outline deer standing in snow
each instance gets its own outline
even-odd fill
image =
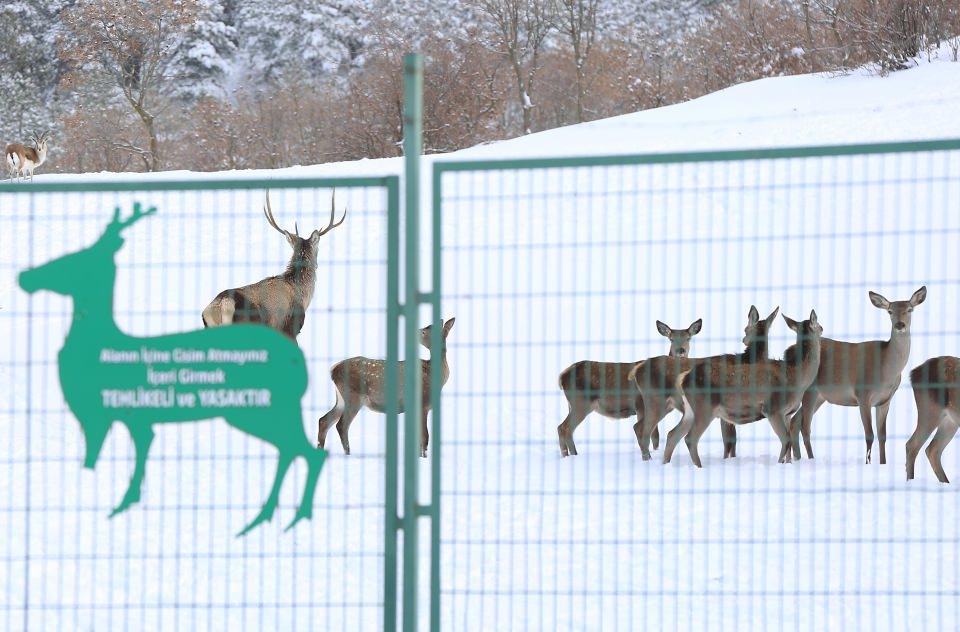
[[[822,356],[817,378],[804,395],[801,408],[791,419],[794,457],[800,458],[798,435],[801,431],[808,458],[813,458],[810,434],[812,418],[824,402],[845,406],[858,406],[866,441],[866,464],[870,463],[874,437],[870,407],[875,407],[877,416],[877,434],[880,450],[880,464],[885,464],[886,422],[891,400],[901,381],[901,374],[907,363],[910,351],[910,324],[913,309],[925,300],[927,291],[925,286],[917,290],[909,300],[892,302],[874,292],[868,292],[873,305],[888,312],[892,326],[889,340],[851,343],[826,339],[822,340]]]
[[[691,370],[680,377],[680,386],[684,415],[679,425],[668,433],[664,454],[664,463],[669,463],[675,448],[681,437],[685,439],[693,464],[702,467],[697,448],[699,440],[714,418],[720,417],[725,423],[738,424],[750,423],[766,417],[781,443],[779,462],[786,463],[791,461],[790,436],[787,424],[789,417],[799,406],[804,393],[815,378],[820,365],[821,335],[823,330],[813,309],[808,320],[798,322],[783,316],[788,325],[797,335],[797,343],[787,349],[783,360],[769,360],[746,364],[735,361],[739,356],[714,356],[696,364]]]
[[[913,480],[915,462],[920,449],[930,435],[936,429],[936,434],[926,450],[927,457],[939,481],[945,483],[949,482],[941,462],[942,453],[957,431],[960,424],[960,358],[949,356],[941,356],[928,360],[911,371],[910,376],[916,402],[918,417],[916,429],[906,444],[906,468],[907,480]]]
[[[573,432],[592,411],[609,418],[622,419],[637,415],[639,420],[633,426],[641,450],[646,449],[641,437],[641,429],[644,417],[643,399],[638,399],[636,385],[630,376],[631,372],[639,363],[623,363],[588,361],[579,361],[565,369],[559,376],[559,384],[568,402],[569,413],[557,429],[561,456],[578,455],[573,439]],[[701,331],[702,319],[698,319],[686,329],[673,329],[658,320],[656,324],[658,332],[670,340],[669,358],[682,363],[688,357],[691,338]],[[659,433],[654,425],[653,442],[655,448],[659,445]]]
[[[34,170],[45,162],[47,156],[49,136],[49,131],[38,134],[33,134],[31,138],[35,146],[31,147],[18,143],[7,144],[5,151],[5,159],[7,166],[10,180],[13,181],[15,177],[20,182],[26,174],[32,182]]]
[[[683,412],[683,404],[677,380],[684,373],[700,362],[709,360],[709,358],[697,358],[660,356],[638,363],[628,377],[637,386],[638,436],[643,460],[650,460],[649,446],[651,437],[657,437],[657,425],[672,410]],[[731,362],[747,365],[768,359],[768,333],[779,311],[778,306],[766,319],[761,319],[756,306],[751,306],[748,315],[748,323],[744,330],[743,342],[747,348],[738,356],[731,356]],[[734,425],[723,422],[721,426],[724,446],[724,458],[735,457],[736,431]],[[654,449],[658,443],[654,440]]]
[[[278,330],[295,340],[300,332],[305,320],[305,312],[311,301],[315,288],[317,261],[317,248],[320,238],[342,223],[346,216],[346,209],[342,218],[335,223],[335,191],[331,198],[330,221],[325,228],[316,230],[307,238],[300,238],[296,222],[294,234],[279,227],[273,215],[268,191],[263,212],[270,226],[285,236],[293,251],[289,264],[282,275],[272,276],[250,285],[226,290],[218,294],[202,313],[203,325],[208,327],[238,323],[261,323]]]
[[[333,408],[320,418],[318,424],[318,447],[323,448],[328,430],[335,423],[345,454],[350,455],[350,447],[348,433],[350,425],[363,406],[380,413],[386,412],[386,361],[358,356],[341,361],[331,368],[331,377],[336,389],[336,402]],[[421,419],[420,456],[426,458],[429,439],[427,420],[431,401],[430,378],[431,363],[436,358],[419,360],[422,377],[421,385],[422,403]],[[451,318],[442,324],[441,339],[441,390],[449,378],[450,372],[447,357],[446,341],[456,319]],[[404,413],[404,362],[400,362],[397,381],[397,413]],[[420,330],[420,343],[429,350],[432,325]]]

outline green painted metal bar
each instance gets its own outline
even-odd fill
[[[442,323],[441,300],[442,293],[441,280],[441,251],[442,239],[441,228],[440,179],[435,177],[432,184],[432,236],[431,253],[432,281],[428,300],[432,307],[431,363],[430,382],[430,402],[432,434],[431,475],[431,500],[429,511],[431,522],[430,597],[430,628],[432,632],[440,632],[440,493],[441,487],[442,421],[441,393],[442,383],[442,363],[437,361],[441,356],[441,327]]]
[[[558,168],[704,162],[719,162],[859,155],[960,150],[960,138],[951,140],[919,141],[784,148],[769,148],[737,150],[643,154],[633,155],[591,156],[568,158],[538,158],[524,159],[452,161],[436,160],[433,164],[434,179],[444,172],[541,169]]]
[[[348,187],[386,187],[390,178],[398,176],[382,176],[380,177],[342,177],[261,179],[197,180],[163,180],[83,182],[19,183],[0,183],[0,193],[83,193],[161,191],[236,190],[243,190],[269,188],[274,189]]]
[[[386,440],[385,469],[384,580],[383,629],[387,632],[395,632],[397,622],[397,580],[398,572],[397,545],[399,524],[398,503],[398,377],[399,368],[398,339],[400,320],[399,285],[400,275],[400,206],[399,177],[390,177],[387,186],[387,264],[386,385]]]
[[[422,147],[422,57],[411,54],[404,57],[404,165],[406,238],[405,253],[404,335],[405,339],[404,411],[405,431],[404,469],[403,556],[403,600],[402,627],[405,632],[414,632],[417,628],[418,584],[418,521],[417,510],[419,443],[420,435],[419,424],[422,407],[421,374],[419,370],[419,226],[420,158]]]

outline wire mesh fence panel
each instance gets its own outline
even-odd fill
[[[958,613],[957,502],[954,487],[940,484],[921,453],[914,481],[905,481],[905,443],[918,421],[907,372],[931,356],[960,353],[960,330],[952,313],[960,302],[960,142],[933,147],[852,151],[811,150],[497,163],[439,164],[444,313],[458,318],[449,342],[451,375],[443,400],[441,583],[443,629],[581,629],[766,628],[950,628]],[[690,358],[742,353],[752,305],[761,321],[775,311],[801,322],[815,309],[825,338],[848,342],[886,341],[870,362],[883,369],[878,390],[892,393],[885,431],[878,427],[884,396],[833,393],[812,419],[810,437],[815,458],[778,464],[783,443],[764,416],[790,418],[797,406],[761,394],[778,388],[802,398],[806,384],[782,365],[750,374],[740,386],[708,370],[699,377],[734,392],[734,400],[713,401],[703,416],[733,415],[740,403],[761,420],[736,425],[736,456],[725,460],[720,421],[714,418],[698,445],[702,469],[694,466],[682,439],[668,465],[662,463],[668,432],[680,422],[680,412],[664,412],[658,448],[644,461],[635,428],[635,384],[627,374],[637,361],[668,354],[672,342],[658,332],[657,321],[680,333],[702,318],[702,328],[686,339]],[[798,338],[779,315],[770,321],[768,354],[777,361]],[[624,364],[569,374],[580,401],[564,397],[562,371],[582,360]],[[947,474],[960,472],[960,452],[948,446],[943,458]],[[866,433],[857,401],[867,401],[873,424]],[[563,421],[569,433],[569,457],[561,458]],[[867,292],[914,304],[878,304]],[[873,440],[871,465],[865,465],[867,439]],[[854,392],[869,390],[861,376]],[[884,438],[886,464],[878,463]],[[914,293],[926,286],[924,302]]]
[[[329,371],[332,364],[354,354],[382,357],[385,351],[388,178],[365,181],[192,182],[161,187],[149,182],[84,187],[0,193],[0,259],[4,280],[0,288],[0,334],[5,342],[0,370],[6,394],[0,433],[0,561],[0,629],[367,629],[380,626],[383,618],[385,433],[382,417],[362,413],[354,425],[351,458],[332,445],[315,493],[312,518],[284,532],[300,505],[308,469],[303,458],[294,461],[285,479],[274,519],[237,538],[265,503],[278,467],[278,452],[273,446],[219,419],[166,425],[159,411],[139,503],[109,518],[124,495],[134,467],[134,441],[121,423],[112,426],[94,470],[84,469],[85,437],[61,390],[57,356],[74,321],[111,315],[78,312],[80,302],[52,292],[28,294],[16,286],[18,273],[96,243],[117,209],[127,218],[135,201],[157,208],[157,213],[126,229],[115,255],[116,274],[111,317],[119,330],[129,336],[148,337],[202,329],[201,311],[222,291],[283,273],[292,257],[291,244],[264,219],[264,188],[269,186],[272,210],[279,228],[307,237],[330,222],[332,186],[336,186],[336,218],[346,210],[346,221],[318,239],[314,290],[297,343],[306,357],[310,383],[302,400],[304,441],[315,447],[318,418],[334,405],[335,395]],[[107,277],[90,286],[100,293]]]

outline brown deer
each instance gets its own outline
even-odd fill
[[[699,439],[715,418],[734,424],[750,423],[766,417],[781,443],[779,462],[786,463],[791,461],[790,435],[787,424],[788,418],[799,406],[804,393],[815,378],[820,365],[821,334],[823,330],[813,309],[808,320],[797,322],[784,315],[784,319],[797,336],[797,343],[786,350],[783,361],[768,360],[746,365],[736,361],[737,356],[715,356],[697,364],[679,378],[684,414],[680,424],[668,433],[664,454],[664,463],[668,463],[680,438],[684,437],[693,463],[698,467],[702,467],[697,448]]]
[[[937,432],[926,450],[926,455],[939,481],[943,483],[949,483],[941,462],[942,453],[957,431],[960,423],[960,358],[949,356],[943,356],[930,359],[912,370],[910,376],[918,413],[916,429],[906,444],[906,470],[907,480],[913,480],[915,463],[920,449],[936,428]]]
[[[320,418],[318,424],[318,446],[323,449],[328,429],[335,423],[345,455],[351,454],[348,434],[350,425],[363,406],[380,413],[384,413],[386,405],[385,379],[386,361],[358,356],[341,361],[331,368],[331,377],[336,389],[336,402],[333,408]],[[427,419],[430,408],[430,375],[431,360],[419,360],[422,375],[421,390],[422,396],[420,456],[426,458],[429,439]],[[451,318],[442,324],[441,339],[441,390],[449,378],[450,372],[447,357],[446,341],[456,319]],[[404,413],[404,362],[400,362],[397,387],[398,413]],[[420,343],[429,350],[432,325],[420,330]]]
[[[622,363],[587,361],[579,361],[565,369],[559,376],[559,384],[568,402],[569,411],[567,416],[557,428],[561,456],[578,455],[573,439],[573,432],[592,411],[607,417],[617,419],[628,418],[636,414],[639,420],[634,426],[638,442],[642,448],[640,428],[644,416],[642,400],[637,399],[636,387],[629,374],[638,363]],[[658,320],[656,324],[658,332],[670,340],[669,357],[681,362],[689,355],[690,339],[702,329],[702,319],[698,319],[686,329],[673,329]],[[653,442],[655,449],[659,443],[659,434],[654,426]]]
[[[851,343],[826,339],[822,340],[822,354],[819,372],[815,381],[804,395],[801,408],[791,419],[794,457],[800,458],[799,435],[801,431],[808,458],[813,458],[810,436],[812,418],[824,402],[845,406],[858,406],[864,431],[866,446],[866,464],[870,463],[874,437],[870,407],[875,407],[877,416],[877,434],[880,450],[880,464],[885,464],[886,421],[891,400],[901,381],[901,374],[907,363],[910,351],[910,326],[913,309],[925,300],[927,291],[925,285],[915,292],[909,300],[892,302],[874,292],[868,292],[873,305],[888,312],[892,324],[890,340]]]
[[[637,432],[643,460],[650,460],[649,446],[651,436],[656,436],[658,423],[672,410],[684,411],[677,381],[678,377],[706,358],[691,359],[686,357],[675,357],[661,356],[638,363],[633,370],[630,378],[636,385],[638,392],[636,405],[638,412]],[[751,306],[743,340],[746,348],[735,361],[746,365],[768,359],[768,333],[779,311],[778,306],[766,319],[760,319],[756,306]],[[721,427],[724,445],[724,458],[735,457],[736,439],[736,429],[732,424],[723,423]],[[653,441],[655,450],[657,442]]]
[[[7,145],[5,151],[5,157],[10,180],[22,181],[25,175],[29,175],[29,180],[32,181],[34,170],[45,162],[47,156],[49,136],[49,130],[39,134],[33,134],[31,138],[34,144],[33,148],[19,143],[12,143]]]
[[[344,222],[347,210],[335,224],[335,190],[331,198],[330,221],[325,228],[316,230],[307,238],[300,238],[296,222],[294,234],[280,228],[275,221],[267,192],[264,214],[270,226],[285,236],[293,251],[289,264],[281,275],[271,276],[253,284],[220,292],[203,311],[202,318],[205,327],[210,327],[238,323],[261,323],[285,333],[289,338],[296,339],[305,321],[305,312],[311,301],[315,288],[317,261],[317,246],[321,237]]]

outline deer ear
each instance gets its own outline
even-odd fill
[[[924,302],[927,292],[926,286],[923,286],[914,293],[909,301],[910,305],[914,307]]]
[[[754,325],[758,323],[760,318],[757,308],[752,304],[748,314],[748,322],[750,325]]]
[[[766,319],[765,319],[768,325],[772,325],[775,320],[775,319],[779,312],[779,306],[777,306]]]
[[[810,316],[809,321],[810,319],[811,324],[816,325],[818,324],[818,318],[816,313],[814,309],[811,309]]]
[[[444,338],[446,338],[453,326],[455,321],[455,317],[452,317],[443,324],[442,330],[442,334]]]
[[[868,295],[873,305],[878,308],[883,309],[889,309],[890,304],[888,300],[879,294],[869,290]]]
[[[783,318],[790,329],[796,332],[799,332],[800,323],[792,319],[784,314]]]
[[[700,332],[702,327],[702,319],[698,319],[693,323],[691,324],[687,330],[690,336],[694,336]]]
[[[662,335],[666,337],[670,337],[671,333],[671,329],[664,323],[658,320],[657,319],[656,325],[658,332]]]
[[[315,229],[311,234],[309,240],[312,245],[316,245],[319,241],[321,236],[319,229]]]

